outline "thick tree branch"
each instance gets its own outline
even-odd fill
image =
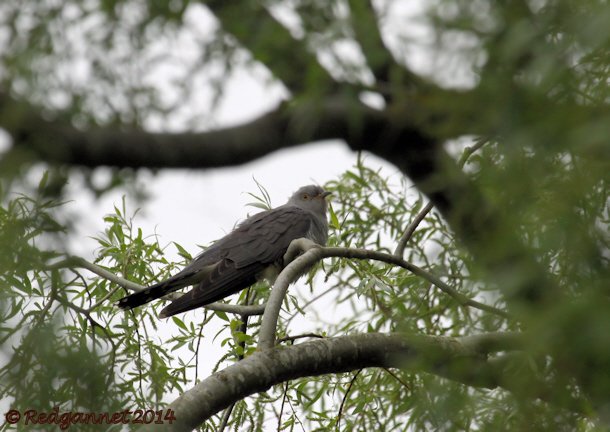
[[[350,0],[349,3],[351,20],[355,38],[361,48],[368,65],[377,82],[385,85],[391,81],[397,81],[399,77],[405,80],[399,84],[415,84],[423,81],[412,73],[404,66],[398,64],[383,40],[375,8],[371,0]],[[387,100],[391,99],[392,94],[385,94]]]
[[[329,73],[319,63],[315,54],[311,53],[304,41],[294,38],[286,28],[276,20],[264,6],[262,2],[245,2],[230,0],[213,0],[205,2],[207,6],[220,21],[224,30],[231,34],[251,53],[253,57],[264,65],[294,94],[298,94],[308,91],[313,91],[319,94],[328,94],[336,85]]]
[[[356,39],[376,80],[382,82],[387,83],[390,79],[390,71],[396,64],[394,59],[391,53],[385,45],[379,27],[376,17],[376,12],[373,5],[370,0],[350,0],[349,3],[351,20]]]
[[[137,129],[114,127],[81,130],[62,120],[50,120],[42,116],[37,108],[16,101],[0,91],[0,126],[11,135],[15,151],[26,154],[33,159],[39,159],[53,163],[90,167],[107,166],[141,168],[201,168],[238,165],[264,156],[274,151],[315,141],[351,137],[355,140],[364,140],[369,137],[357,138],[362,124],[383,121],[383,114],[345,97],[335,97],[316,102],[303,102],[296,104],[281,104],[275,109],[249,122],[236,126],[203,132],[167,133],[152,133]]]
[[[254,120],[234,127],[199,133],[149,133],[142,130],[113,127],[93,129],[83,131],[63,122],[44,119],[33,109],[22,110],[20,115],[9,116],[5,114],[18,104],[0,94],[0,124],[12,137],[15,149],[25,151],[34,158],[54,163],[92,167],[100,166],[166,168],[187,168],[237,165],[263,156],[278,149],[304,143],[308,140],[294,139],[298,136],[291,132],[290,124],[296,119],[282,106]]]
[[[333,338],[321,339],[287,347],[280,347],[269,350],[258,351],[245,359],[207,378],[170,404],[169,408],[173,409],[177,420],[171,425],[145,425],[139,430],[190,431],[218,412],[235,402],[255,393],[268,390],[271,386],[296,378],[351,371],[369,367],[395,367],[428,372],[472,386],[489,388],[504,387],[514,379],[509,363],[488,361],[485,355],[497,350],[508,350],[519,344],[519,335],[515,333],[480,335],[487,342],[474,345],[479,349],[474,351],[472,339],[410,335],[372,333]],[[532,389],[536,385],[545,386],[531,373]]]

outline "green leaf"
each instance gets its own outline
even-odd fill
[[[182,329],[186,331],[188,331],[188,329],[187,327],[182,320],[175,316],[172,316],[172,319],[175,324]]]
[[[48,182],[49,176],[49,171],[47,170],[46,169],[41,178],[40,182],[39,180],[38,188],[39,192],[44,190]]]
[[[222,311],[215,311],[216,316],[217,316],[221,319],[225,321],[230,322],[230,320],[226,313]]]
[[[366,189],[368,186],[367,182],[361,177],[350,171],[346,171],[345,176],[353,180],[357,183],[362,187]]]
[[[177,249],[180,256],[188,260],[192,260],[193,259],[191,254],[185,249],[182,246],[175,242],[172,242]]]
[[[330,220],[330,224],[335,230],[339,230],[341,227],[337,216],[335,212],[331,203],[329,203],[329,207]]]

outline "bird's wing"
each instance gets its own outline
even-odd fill
[[[197,286],[181,297],[175,300],[161,312],[161,317],[166,317],[211,303],[235,293],[255,283],[263,271],[271,265],[281,264],[281,260],[292,240],[306,236],[310,228],[312,214],[304,210],[294,207],[280,207],[248,219],[229,235],[222,239],[222,243],[219,247],[220,253],[223,257]]]
[[[236,269],[234,263],[227,259],[223,259],[206,278],[195,287],[177,299],[173,300],[170,304],[163,309],[159,315],[160,318],[165,318],[173,315],[200,307],[218,300],[240,291],[245,288],[254,284],[257,280],[257,276],[265,269],[265,265],[259,263],[255,263],[248,266]]]
[[[254,218],[239,226],[231,235],[235,235],[235,244],[227,243],[227,253],[226,257],[235,263],[236,268],[246,267],[256,262],[271,264],[276,262],[282,258],[291,241],[297,238],[308,236],[313,217],[310,212],[293,206],[282,206],[271,211],[258,218]]]

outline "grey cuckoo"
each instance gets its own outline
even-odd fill
[[[326,198],[330,193],[315,185],[300,187],[291,197],[287,203],[276,208],[258,213],[248,218],[240,224],[230,233],[217,241],[182,270],[168,279],[150,286],[143,290],[120,299],[117,304],[120,308],[129,309],[142,305],[186,286],[195,286],[190,291],[175,300],[161,311],[159,316],[164,318],[214,302],[248,287],[263,278],[273,281],[284,266],[283,257],[292,240],[304,237],[324,246],[328,235],[328,225],[326,215]]]

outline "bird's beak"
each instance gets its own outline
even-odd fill
[[[324,199],[330,195],[332,195],[332,193],[333,192],[325,191],[320,194],[320,195],[322,199]]]

